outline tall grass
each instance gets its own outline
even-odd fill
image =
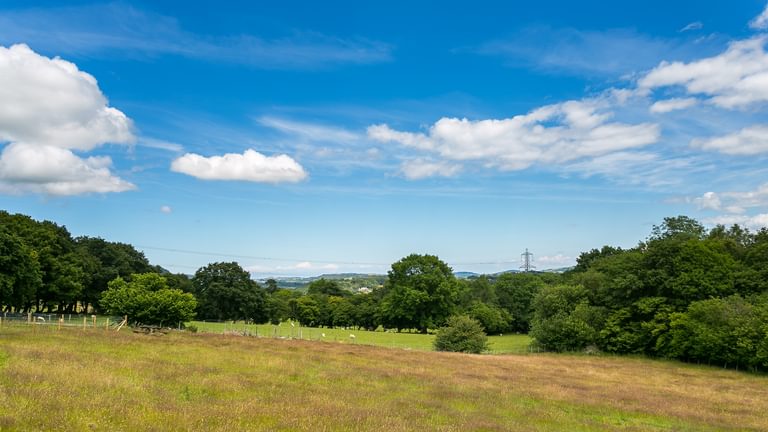
[[[310,341],[177,332],[161,336],[99,330],[40,328],[32,331],[31,326],[3,326],[0,333],[0,431],[64,430],[71,431],[240,431],[249,430],[302,431],[383,431],[435,430],[450,431],[672,430],[689,431],[726,430],[768,430],[768,377],[676,363],[634,359],[557,355],[489,355],[479,356]]]

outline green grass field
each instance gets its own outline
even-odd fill
[[[357,344],[176,332],[161,336],[99,330],[18,325],[0,327],[0,431],[417,431],[590,431],[594,430],[671,431],[768,430],[768,377],[670,362],[623,358],[536,354],[522,355],[469,355],[386,348]]]
[[[435,335],[402,332],[402,333],[378,331],[350,330],[291,326],[287,321],[277,326],[269,324],[260,325],[239,323],[231,323],[192,322],[200,332],[219,333],[237,332],[266,337],[289,338],[328,342],[349,343],[395,348],[431,351]],[[527,335],[518,335],[489,336],[490,352],[498,354],[511,353],[523,354],[529,351],[530,339]]]

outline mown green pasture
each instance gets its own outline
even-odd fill
[[[358,344],[201,333],[173,332],[163,336],[89,329],[13,325],[0,327],[0,431],[303,431],[587,431],[598,430],[665,431],[768,430],[768,377],[680,363],[628,358],[539,354],[517,355],[471,355],[387,348]]]
[[[212,333],[240,333],[264,337],[290,338],[316,341],[359,344],[395,348],[419,350],[432,350],[435,335],[404,332],[398,332],[351,330],[332,328],[315,328],[292,326],[288,322],[284,322],[279,325],[264,324],[258,325],[239,322],[196,322],[188,323],[196,326],[198,331]],[[507,335],[489,336],[490,352],[498,354],[509,353],[525,353],[529,351],[530,339],[527,335],[511,334]]]

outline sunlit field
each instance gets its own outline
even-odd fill
[[[193,322],[199,331],[214,333],[238,333],[264,337],[290,338],[328,342],[349,343],[406,349],[423,350],[431,350],[435,335],[403,332],[372,331],[301,327],[284,322],[279,325],[265,324],[261,325],[227,322],[220,323],[214,322]],[[525,353],[530,351],[530,338],[526,335],[509,334],[498,336],[489,336],[490,352],[499,354],[506,353]]]
[[[739,372],[670,362],[623,358],[535,354],[521,355],[470,355],[386,348],[368,345],[182,332],[173,332],[162,336],[100,330],[18,325],[0,327],[0,431],[55,430],[133,431],[198,430],[382,431],[433,430],[453,431],[672,430],[768,430],[768,377]]]

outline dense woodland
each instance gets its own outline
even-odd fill
[[[752,233],[738,226],[707,229],[688,217],[666,218],[661,225],[654,227],[648,238],[629,250],[608,246],[581,254],[574,269],[564,274],[538,273],[511,273],[457,280],[451,268],[434,255],[410,255],[393,264],[382,287],[367,293],[354,293],[335,280],[320,279],[311,283],[305,291],[279,288],[273,279],[259,286],[237,262],[215,262],[199,269],[193,277],[172,273],[152,264],[133,246],[90,237],[73,237],[63,226],[0,211],[0,304],[6,312],[72,313],[87,310],[126,316],[134,323],[171,324],[193,320],[240,320],[259,323],[295,320],[303,325],[427,332],[437,329],[453,316],[466,315],[480,322],[486,333],[529,332],[540,349],[555,351],[587,351],[645,355],[755,370],[768,370],[768,229]]]
[[[655,226],[647,240],[628,250],[606,247],[581,254],[576,267],[561,284],[548,286],[541,290],[534,300],[531,334],[539,345],[548,350],[567,351],[591,348],[610,353],[638,354],[756,370],[768,370],[768,230],[763,229],[754,234],[736,225],[729,228],[717,226],[708,231],[696,221],[686,217],[666,218],[661,225]]]

